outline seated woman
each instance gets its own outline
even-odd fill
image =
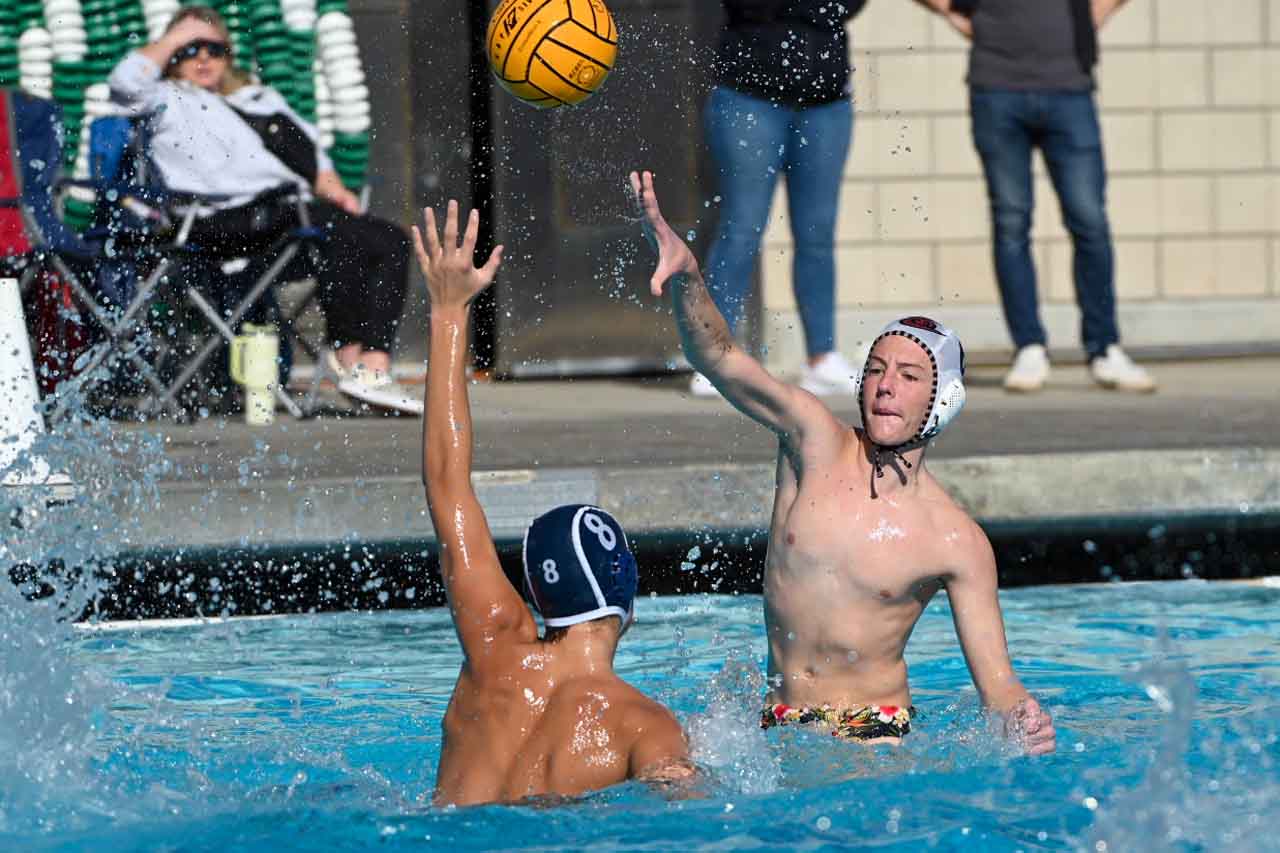
[[[228,256],[260,255],[277,237],[298,224],[294,197],[302,192],[312,224],[326,230],[319,252],[318,294],[332,348],[325,355],[343,393],[373,405],[421,415],[422,396],[411,394],[392,380],[390,353],[406,293],[410,251],[407,234],[399,225],[359,213],[358,199],[345,188],[320,144],[318,130],[293,112],[278,91],[249,83],[243,73],[232,67],[230,32],[218,12],[205,6],[189,6],[178,11],[159,40],[129,54],[113,69],[108,81],[115,101],[140,112],[153,113],[151,150],[153,162],[170,190],[220,198],[193,225],[190,241]],[[251,121],[283,114],[300,130],[291,153],[268,144]]]

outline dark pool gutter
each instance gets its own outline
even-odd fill
[[[79,618],[103,620],[184,618],[352,610],[363,611],[437,606],[444,603],[434,539],[300,543],[229,548],[217,547],[155,548],[122,553],[81,582],[98,584],[96,602]],[[1252,513],[1215,512],[985,521],[983,525],[992,541],[1003,587],[1090,582],[1187,579],[1236,580],[1280,575],[1280,512]],[[765,530],[724,528],[711,530],[648,530],[631,538],[641,566],[641,594],[759,594],[767,539]],[[11,578],[33,597],[54,592],[67,572],[63,566],[13,568]],[[499,543],[499,554],[511,578],[519,577],[519,538],[505,536]]]

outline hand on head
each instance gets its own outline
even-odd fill
[[[642,226],[646,237],[659,255],[658,264],[650,282],[651,292],[656,296],[661,296],[666,282],[676,275],[695,275],[699,272],[697,262],[688,246],[669,226],[660,210],[651,172],[645,171],[641,173],[631,172],[629,177],[632,192],[642,218]]]
[[[215,92],[219,90],[231,65],[230,48],[226,34],[217,26],[194,15],[180,18],[163,36],[159,42],[142,49],[144,55],[166,68],[165,73],[203,89]]]
[[[420,266],[425,276],[431,305],[441,307],[465,307],[481,292],[491,284],[500,265],[503,246],[495,246],[483,268],[474,266],[474,255],[479,229],[479,213],[472,209],[461,241],[459,245],[458,208],[457,200],[449,200],[442,239],[437,229],[434,211],[431,207],[425,208],[425,246],[423,234],[415,225],[413,229],[414,244]]]
[[[1019,743],[1028,755],[1039,755],[1054,752],[1056,748],[1056,731],[1050,714],[1040,706],[1035,699],[1025,698],[1018,702],[1005,716],[1004,726],[1006,737]]]
[[[195,16],[190,16],[178,21],[164,36],[166,40],[176,47],[185,45],[193,41],[202,40],[212,41],[221,43],[225,42],[224,35],[217,27]]]

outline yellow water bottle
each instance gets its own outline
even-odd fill
[[[230,350],[230,372],[233,380],[244,387],[244,404],[245,422],[250,425],[268,425],[274,422],[275,409],[273,392],[279,380],[278,356],[279,352],[279,339],[273,326],[256,325],[244,323],[240,334],[233,339]]]

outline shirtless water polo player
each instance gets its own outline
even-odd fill
[[[537,518],[527,531],[524,546],[524,587],[548,628],[542,639],[529,609],[503,572],[488,525],[471,484],[472,427],[465,371],[470,304],[492,282],[501,261],[500,246],[479,269],[473,263],[479,220],[473,210],[459,246],[457,203],[450,200],[441,242],[432,210],[425,210],[425,235],[414,228],[415,249],[427,281],[430,304],[430,340],[423,450],[423,473],[432,520],[441,548],[442,573],[464,661],[443,722],[444,737],[435,793],[436,803],[461,805],[516,800],[547,794],[572,796],[634,778],[666,782],[693,776],[685,737],[673,714],[620,679],[612,669],[616,646],[631,619],[638,572],[623,531],[609,514],[591,505],[561,506]]]
[[[909,732],[914,714],[903,653],[910,634],[934,593],[946,588],[960,644],[984,706],[1002,714],[1006,733],[1034,755],[1055,750],[1055,731],[1050,715],[1031,697],[1012,671],[998,599],[995,558],[984,532],[952,500],[924,467],[927,442],[949,423],[963,403],[963,350],[952,332],[926,318],[909,318],[889,326],[875,341],[863,372],[860,399],[863,429],[849,428],[814,395],[774,377],[737,345],[708,292],[692,252],[662,218],[650,173],[631,175],[632,189],[641,205],[645,231],[660,255],[650,285],[655,296],[670,287],[684,352],[694,369],[705,375],[734,407],[775,432],[779,440],[775,498],[764,577],[764,603],[771,689],[761,720],[764,727],[808,722],[828,727],[833,735],[859,741],[896,741]]]

